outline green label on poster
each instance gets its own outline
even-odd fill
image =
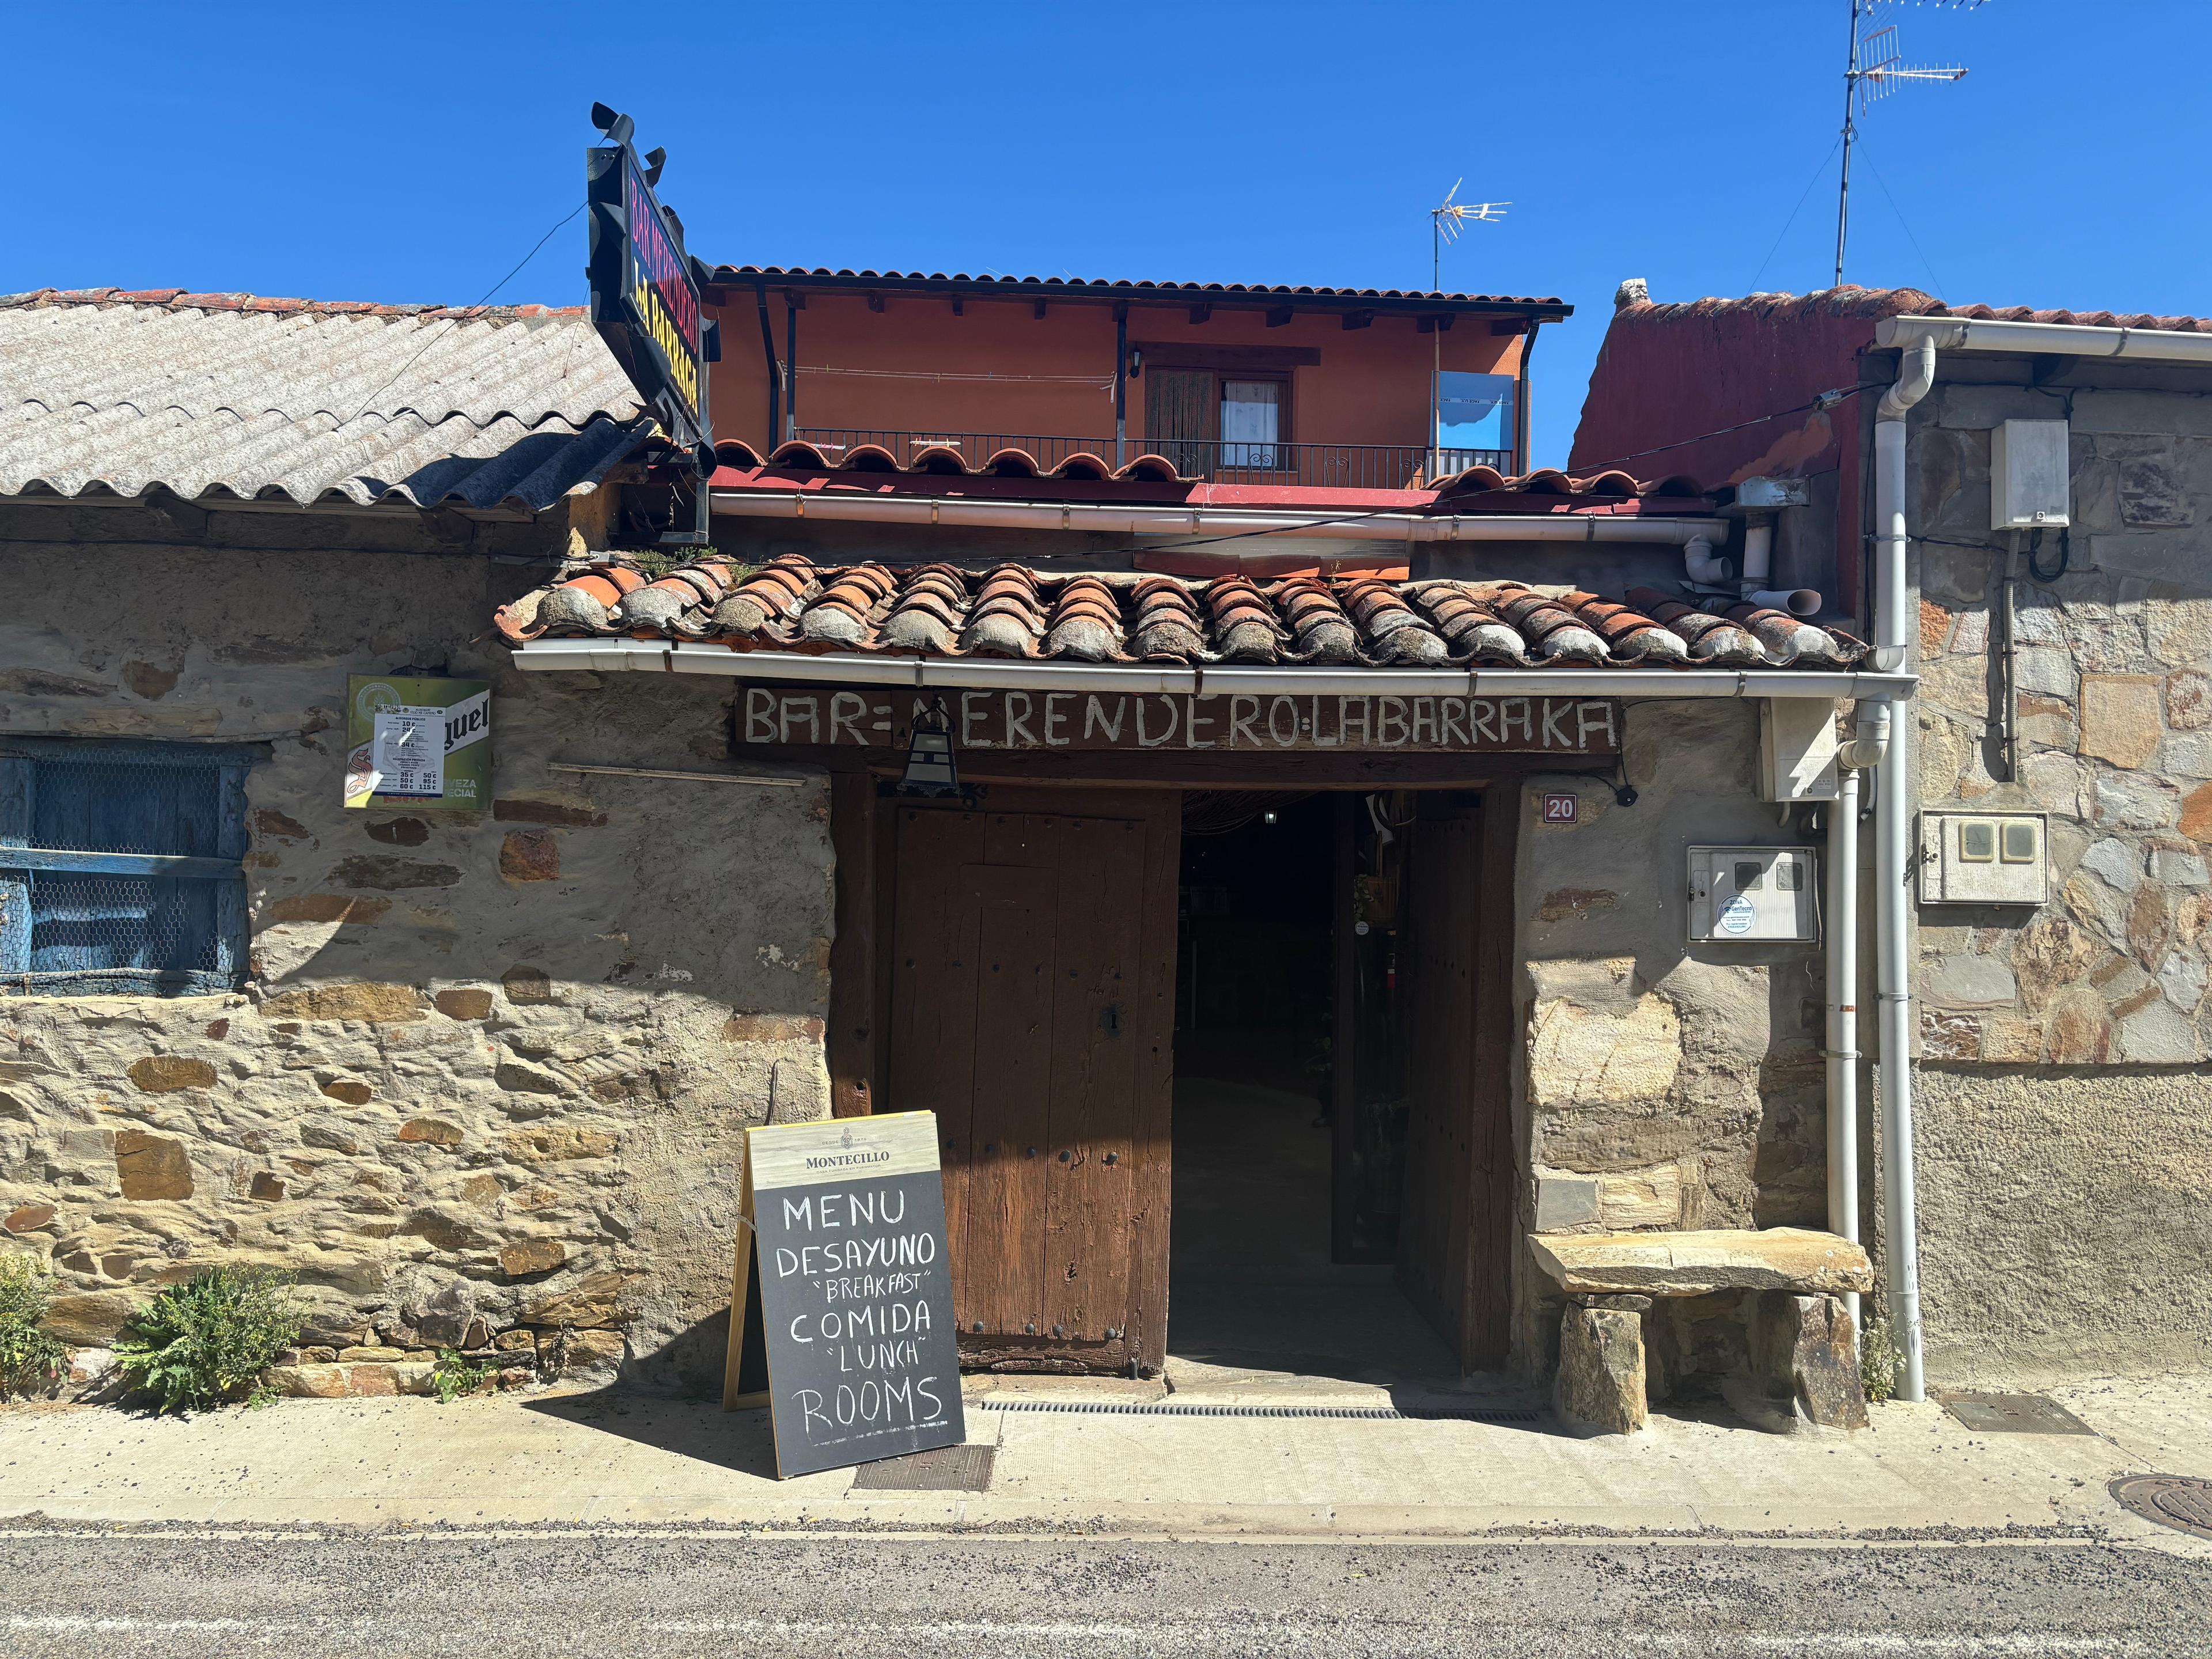
[[[354,676],[349,680],[347,757],[343,805],[349,809],[386,805],[483,811],[489,807],[491,792],[490,683],[463,679]]]

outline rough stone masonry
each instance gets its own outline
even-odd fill
[[[524,676],[473,635],[562,544],[558,526],[481,527],[469,552],[441,547],[412,518],[216,513],[195,542],[142,506],[6,507],[0,574],[15,601],[0,631],[0,732],[215,740],[266,746],[248,781],[252,980],[240,994],[170,998],[0,997],[0,1249],[28,1252],[56,1275],[52,1329],[89,1355],[85,1377],[133,1307],[216,1260],[267,1263],[295,1274],[314,1313],[300,1363],[279,1379],[301,1393],[427,1387],[428,1351],[441,1346],[625,1376],[646,1387],[705,1392],[719,1387],[743,1128],[827,1114],[822,1042],[832,897],[826,784],[801,774],[793,787],[586,776],[550,770],[550,760],[713,772],[726,756],[726,689],[633,675],[610,697],[595,675]],[[494,680],[495,799],[489,813],[345,811],[339,802],[347,676],[409,667]]]

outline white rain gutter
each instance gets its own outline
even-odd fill
[[[1845,671],[1774,669],[1737,670],[1334,668],[1244,666],[1194,667],[1165,665],[1071,665],[1056,662],[733,650],[721,645],[628,639],[557,639],[535,641],[514,648],[514,663],[525,671],[645,672],[704,674],[757,680],[915,688],[1088,691],[1189,695],[1357,695],[1534,696],[1634,698],[1797,697],[1823,699],[1887,698],[1909,693],[1913,683],[1908,676]]]
[[[2069,356],[2149,362],[2212,364],[2212,333],[1966,319],[1893,317],[1878,323],[1875,343],[1876,349],[1905,349],[1927,342],[1942,349],[2027,356]]]
[[[1826,854],[1827,961],[1826,1072],[1828,1231],[1855,1243],[1861,1241],[1857,1103],[1858,1020],[1858,825],[1862,770],[1877,765],[1887,747],[1892,713],[1887,702],[1868,701],[1859,705],[1856,738],[1838,747],[1838,795],[1830,811]],[[1844,1297],[1855,1330],[1863,1328],[1860,1297],[1854,1291]]]
[[[1723,519],[1601,515],[1445,515],[1391,512],[1317,512],[1114,503],[1000,501],[960,496],[918,497],[811,492],[715,491],[711,507],[718,514],[763,518],[1085,532],[1103,534],[1170,536],[1265,532],[1271,537],[1410,543],[1530,542],[1686,546],[1724,543],[1729,527]]]
[[[1882,1136],[1884,1233],[1890,1322],[1904,1365],[1899,1397],[1915,1403],[1925,1398],[1923,1348],[1919,1304],[1911,1060],[1913,1018],[1908,883],[1911,868],[1908,845],[1912,812],[1909,708],[1896,708],[1876,768],[1876,854],[1877,994]],[[1874,428],[1875,560],[1874,661],[1880,670],[1897,672],[1905,665],[1917,614],[1908,609],[1908,538],[1905,510],[1906,415],[1933,386],[1936,342],[1923,334],[1908,341],[1895,381],[1880,400]]]

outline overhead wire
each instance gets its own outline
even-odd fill
[[[422,345],[384,382],[368,394],[362,404],[341,426],[349,425],[366,413],[370,404],[413,366],[440,339],[445,337],[459,325],[460,319],[450,319],[448,329],[432,331]],[[552,236],[583,211],[589,204],[580,204],[540,237],[526,255],[467,309],[476,309],[486,304],[535,258]]]

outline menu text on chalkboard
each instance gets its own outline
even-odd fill
[[[959,1443],[964,1437],[935,1117],[930,1113],[908,1113],[749,1130],[744,1212],[734,1279],[727,1405],[739,1399],[741,1380],[758,1376],[742,1350],[750,1332],[763,1346],[779,1475],[785,1477]],[[757,1296],[757,1324],[747,1303]]]

